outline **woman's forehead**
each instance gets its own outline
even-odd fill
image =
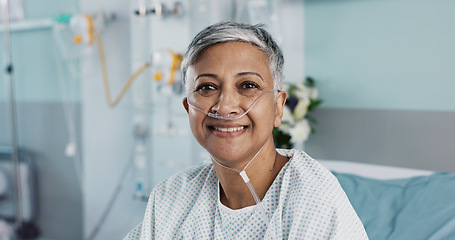
[[[237,52],[248,51],[249,53],[253,53],[259,56],[264,57],[267,59],[267,56],[264,51],[257,47],[257,46],[250,43],[239,41],[231,41],[229,42],[225,42],[212,45],[206,48],[199,53],[195,60],[196,63],[202,59],[203,59],[209,55],[216,54],[223,55],[228,54],[232,52]]]
[[[243,72],[254,72],[261,75],[263,79],[271,77],[271,72],[269,66],[268,58],[266,54],[255,46],[251,44],[242,42],[229,42],[227,43],[218,44],[206,49],[200,54],[196,60],[188,69],[188,74],[193,75],[190,79],[194,80],[195,77],[200,74],[215,74],[227,71],[231,72],[234,74],[239,74]]]

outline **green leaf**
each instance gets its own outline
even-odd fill
[[[306,115],[306,120],[307,118],[309,122],[313,124],[317,124],[318,123],[316,119],[313,117],[309,115]]]
[[[323,100],[321,99],[310,99],[310,103],[308,109],[308,111],[312,111],[321,104],[322,104]]]
[[[307,77],[304,83],[307,87],[313,87],[315,86],[315,82],[313,78],[311,77]]]
[[[291,136],[283,132],[277,128],[274,128],[272,134],[273,132],[275,146],[278,148],[281,148],[288,149],[292,148],[291,140]]]

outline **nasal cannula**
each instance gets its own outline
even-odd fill
[[[259,151],[255,155],[247,164],[241,171],[224,165],[219,162],[213,157],[211,155],[211,159],[220,166],[225,168],[236,172],[240,175],[247,186],[253,197],[257,205],[262,211],[264,213],[266,213],[264,207],[260,203],[261,201],[258,196],[245,170],[249,165],[259,154],[262,150],[265,145],[263,145]],[[244,113],[236,116],[231,116],[228,114],[224,116],[218,113],[219,112],[214,113],[210,113],[205,111],[198,107],[197,107],[189,102],[188,101],[188,105],[197,110],[205,114],[210,117],[217,119],[226,121],[231,120],[235,120],[239,119],[247,114],[254,106],[261,97],[268,93],[279,91],[277,90],[270,90],[261,94],[251,105]],[[269,217],[266,215],[267,219]]]
[[[204,111],[204,110],[194,105],[188,101],[188,105],[197,110],[207,115],[207,116],[221,120],[235,120],[239,119],[247,114],[253,107],[259,99],[263,96],[268,93],[275,92],[279,91],[277,90],[270,90],[261,94],[251,105],[243,114],[235,116],[229,116],[232,114],[228,114],[224,116],[217,112],[213,113]]]

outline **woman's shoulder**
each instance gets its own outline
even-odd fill
[[[317,185],[332,185],[337,188],[340,186],[336,178],[330,171],[315,160],[304,151],[294,150],[295,149],[289,150],[279,149],[278,152],[289,159],[287,166],[283,174],[288,177],[293,178],[292,182],[296,183],[300,183],[306,185],[309,183]]]
[[[303,151],[291,150],[278,151],[282,155],[288,157],[289,161],[281,176],[280,194],[279,194],[282,205],[283,219],[295,217],[294,224],[301,225],[300,229],[308,229],[308,232],[314,233],[329,230],[335,239],[368,239],[361,223],[336,177],[327,169]],[[291,228],[289,236],[297,236],[302,232],[294,232]]]
[[[289,164],[288,162],[289,167],[293,169],[295,171],[300,171],[309,172],[315,174],[327,174],[333,176],[329,170],[327,169],[305,152],[303,151],[292,149],[277,149],[277,152],[281,155],[289,159]]]
[[[282,180],[281,188],[285,190],[285,195],[289,194],[290,198],[292,198],[296,201],[313,201],[317,204],[324,204],[322,205],[337,207],[350,205],[344,192],[336,177],[326,168],[312,158],[306,153],[302,151],[291,150],[286,152],[288,154],[292,154],[287,167],[281,176]]]

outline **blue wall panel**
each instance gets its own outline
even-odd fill
[[[324,1],[307,0],[305,5],[306,73],[318,80],[321,96],[325,101],[323,108],[384,109],[455,111],[455,66],[455,27],[453,29],[455,1],[443,0],[430,1],[422,0],[376,1]]]

